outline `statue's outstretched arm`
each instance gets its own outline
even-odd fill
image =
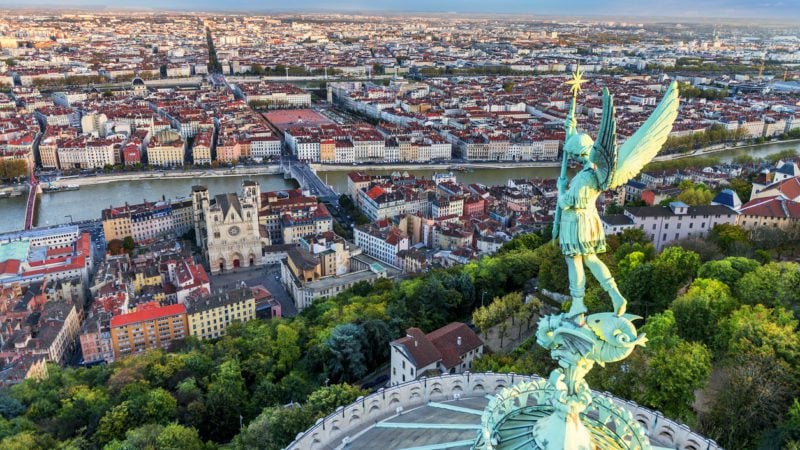
[[[575,96],[573,96],[571,101],[571,105],[565,120],[565,125],[566,139],[568,139],[577,132],[577,122],[575,118],[576,100]]]

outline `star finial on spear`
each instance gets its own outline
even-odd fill
[[[582,89],[581,85],[589,80],[584,79],[582,71],[581,72],[580,68],[578,64],[575,71],[572,75],[572,79],[565,83],[570,86],[570,90],[574,98],[579,94]]]

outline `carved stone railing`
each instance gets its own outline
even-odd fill
[[[438,402],[460,398],[479,397],[498,393],[502,389],[519,382],[540,378],[513,374],[490,373],[468,373],[421,379],[383,389],[365,397],[360,397],[352,404],[339,408],[327,417],[318,420],[311,428],[297,435],[296,440],[287,446],[287,450],[310,450],[342,447],[359,433],[381,421],[433,401]],[[611,398],[619,406],[630,411],[645,430],[645,434],[664,446],[678,450],[723,450],[718,444],[691,431],[688,426],[672,421],[659,412],[640,406],[634,402],[617,398],[608,393],[594,393]]]

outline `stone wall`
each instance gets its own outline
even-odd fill
[[[333,413],[323,419],[319,419],[315,425],[303,433],[298,434],[294,442],[287,446],[287,450],[309,450],[339,447],[348,442],[360,432],[381,421],[411,409],[422,406],[430,401],[445,401],[460,398],[478,397],[496,393],[504,388],[533,377],[512,374],[474,373],[467,373],[430,378],[424,378],[384,389],[365,397],[361,397],[348,406],[339,408]],[[596,393],[612,398],[616,404],[631,411],[636,420],[643,426],[646,434],[661,443],[677,450],[723,450],[714,441],[703,437],[691,431],[688,426],[677,423],[665,417],[659,412],[640,406],[634,402],[616,398],[607,393]]]

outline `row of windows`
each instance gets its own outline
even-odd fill
[[[664,230],[669,229],[669,222],[665,222],[667,223],[664,223]],[[688,228],[691,229],[693,228],[694,222],[690,222]],[[701,222],[700,227],[701,228],[705,228],[705,222]],[[657,229],[657,223],[654,223],[652,229],[655,230]],[[681,223],[678,223],[676,228],[681,230]],[[643,229],[644,225],[643,224],[639,227]]]

